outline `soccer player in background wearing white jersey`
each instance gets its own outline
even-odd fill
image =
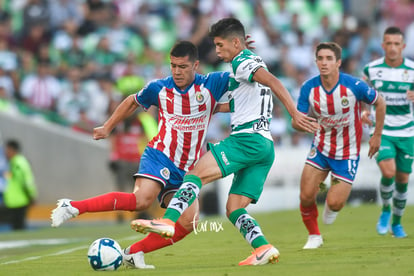
[[[79,201],[64,199],[58,200],[58,207],[51,212],[52,226],[57,227],[67,220],[87,212],[98,212],[118,210],[133,211],[140,211],[148,209],[157,197],[162,207],[166,207],[174,194],[181,185],[184,174],[193,168],[201,153],[201,149],[206,136],[208,124],[214,111],[220,111],[218,100],[227,92],[229,84],[229,72],[216,72],[205,75],[196,74],[199,65],[197,48],[190,42],[183,41],[177,43],[170,52],[170,63],[172,76],[152,81],[138,93],[128,96],[117,108],[107,121],[101,126],[94,129],[93,138],[97,140],[107,138],[117,124],[134,113],[137,108],[142,107],[145,111],[152,105],[158,107],[158,133],[148,144],[141,158],[138,171],[135,175],[135,187],[132,193],[118,192],[113,192]],[[155,234],[151,233],[140,241],[132,245],[125,250],[124,261],[128,266],[139,268],[154,268],[144,263],[144,254],[173,244],[188,235],[193,229],[193,222],[198,216],[198,201],[193,206],[189,208],[175,225],[175,235],[167,240]]]
[[[331,172],[331,185],[327,194],[323,216],[323,222],[328,225],[333,223],[338,213],[344,206],[349,196],[357,170],[359,161],[362,130],[361,112],[363,103],[374,105],[377,111],[376,116],[377,123],[369,143],[369,150],[368,154],[370,158],[379,150],[385,112],[385,105],[384,101],[377,91],[371,88],[363,81],[346,74],[340,72],[341,58],[342,49],[338,44],[331,42],[317,44],[315,56],[320,74],[308,80],[302,85],[298,101],[298,110],[317,118],[320,127],[314,136],[313,142],[302,172],[300,186],[300,209],[303,222],[309,233],[304,249],[314,249],[322,246],[323,242],[317,221],[318,213],[316,202],[316,197],[319,190],[319,186]],[[294,123],[293,127],[297,128]]]
[[[363,71],[365,79],[376,89],[381,93],[386,103],[386,114],[380,149],[376,160],[382,174],[379,187],[380,195],[382,202],[382,211],[376,226],[377,234],[384,235],[391,231],[394,237],[403,239],[407,236],[401,224],[401,219],[406,205],[409,176],[412,171],[412,167],[414,156],[414,120],[413,116],[414,88],[414,62],[401,56],[405,46],[404,35],[398,27],[389,27],[384,31],[382,46],[386,56],[373,61],[366,65]],[[371,126],[370,111],[363,112],[363,120]],[[393,207],[391,213],[391,199]]]
[[[256,203],[262,192],[264,183],[274,160],[274,145],[269,129],[269,123],[272,116],[272,91],[286,107],[296,125],[307,132],[314,132],[318,127],[316,120],[298,112],[289,93],[278,79],[266,70],[266,66],[261,58],[246,48],[244,27],[239,20],[232,18],[225,18],[212,25],[210,35],[214,40],[218,57],[231,64],[231,71],[229,91],[229,110],[231,114],[231,121],[232,131],[229,137],[215,144],[209,144],[209,151],[203,155],[193,169],[184,178],[182,185],[170,203],[163,218],[158,220],[135,220],[131,222],[132,228],[142,233],[154,232],[166,237],[174,236],[176,221],[190,208],[197,197],[202,186],[213,181],[235,173],[227,201],[226,210],[227,217],[254,249],[254,253],[238,265],[260,265],[276,262],[279,256],[279,251],[267,241],[258,223],[245,209],[251,203]]]

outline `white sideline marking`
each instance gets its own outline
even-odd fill
[[[11,248],[23,247],[31,245],[48,245],[63,244],[67,243],[80,241],[82,239],[44,239],[40,240],[22,240],[12,241],[0,242],[0,250],[4,249]],[[19,260],[8,261],[6,262],[0,263],[2,265],[12,264],[35,260],[45,257],[56,256],[73,252],[79,250],[83,250],[87,249],[90,245],[86,246],[82,246],[64,250],[59,251],[54,253],[29,257]],[[130,236],[122,239],[119,241],[124,241],[128,240],[137,239],[136,235]]]
[[[55,253],[44,255],[30,257],[19,260],[10,261],[2,263],[0,263],[0,265],[4,265],[18,263],[35,260],[39,259],[43,257],[55,256],[73,252],[79,250],[88,248],[88,246],[80,246],[82,247],[78,247],[70,249],[59,251]]]
[[[13,248],[18,248],[27,247],[35,245],[54,245],[63,244],[80,241],[82,239],[38,239],[34,240],[24,240],[4,241],[0,241],[0,250],[3,250]]]

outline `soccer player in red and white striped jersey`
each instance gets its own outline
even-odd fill
[[[362,133],[361,108],[363,103],[376,106],[376,124],[374,132],[369,142],[369,151],[367,155],[371,158],[379,149],[385,113],[385,102],[378,92],[362,81],[349,75],[340,72],[339,68],[341,64],[341,47],[335,43],[327,42],[318,44],[316,51],[316,61],[320,74],[304,83],[301,89],[298,104],[298,110],[316,118],[320,127],[315,133],[312,145],[301,176],[300,195],[300,208],[303,221],[309,233],[309,238],[303,249],[313,249],[322,246],[323,240],[319,230],[317,219],[318,211],[316,204],[316,197],[320,186],[331,171],[331,185],[326,198],[323,220],[325,224],[333,223],[338,213],[343,207],[348,199],[358,166]]]
[[[199,65],[197,48],[190,42],[183,41],[177,43],[171,50],[170,55],[172,76],[152,81],[139,92],[126,98],[103,125],[94,129],[93,137],[97,140],[106,138],[117,124],[131,115],[139,106],[146,110],[151,106],[158,106],[158,134],[150,141],[141,157],[139,169],[135,176],[135,187],[132,193],[118,192],[113,192],[79,201],[64,199],[58,200],[58,206],[52,212],[52,226],[57,227],[67,220],[87,212],[98,212],[118,210],[131,211],[142,211],[150,207],[157,196],[162,207],[167,206],[170,200],[179,187],[186,172],[191,169],[200,156],[202,146],[206,137],[207,127],[214,112],[220,111],[219,99],[228,91],[229,77],[229,72],[216,72],[205,75],[196,74]],[[193,205],[176,225],[175,231],[176,235],[167,240],[152,232],[142,240],[128,247],[124,253],[124,262],[129,266],[137,268],[154,268],[145,264],[143,254],[172,244],[182,239],[193,230],[193,224],[198,218],[198,203]]]

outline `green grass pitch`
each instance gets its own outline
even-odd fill
[[[253,214],[260,224],[268,240],[279,249],[281,256],[278,264],[255,267],[238,267],[238,262],[250,254],[251,249],[236,230],[224,217],[209,217],[204,219],[198,233],[190,235],[182,241],[174,245],[146,255],[146,263],[156,265],[156,270],[142,270],[128,269],[124,266],[114,272],[97,272],[92,270],[87,261],[87,248],[93,240],[102,237],[112,237],[124,247],[143,237],[130,229],[128,224],[102,223],[88,224],[73,220],[56,229],[45,227],[27,231],[0,233],[0,275],[97,275],[101,274],[122,275],[260,275],[302,275],[306,276],[319,275],[365,275],[414,275],[414,206],[408,206],[402,222],[409,237],[405,239],[395,239],[390,235],[380,236],[375,233],[375,225],[381,208],[377,205],[362,205],[357,207],[347,206],[342,210],[334,224],[327,226],[320,223],[320,227],[325,243],[322,248],[315,250],[302,250],[307,234],[298,210]],[[210,226],[217,226],[214,229],[210,230]],[[320,214],[323,206],[319,206]]]

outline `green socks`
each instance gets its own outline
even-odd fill
[[[258,223],[254,218],[250,216],[244,208],[242,208],[234,211],[230,214],[229,219],[236,227],[240,232],[246,240],[253,248],[257,248],[263,245],[269,244],[265,238]]]
[[[408,183],[396,183],[396,191],[393,200],[393,212],[392,225],[396,225],[401,223],[401,218],[404,212],[406,204],[407,198],[407,193]]]
[[[383,204],[383,206],[382,211],[386,212],[390,212],[391,210],[391,201],[393,194],[393,186],[394,178],[387,178],[383,177],[381,178],[380,187],[380,194]]]
[[[394,178],[386,178],[382,177],[380,187],[380,193],[383,204],[382,211],[385,212],[391,212],[391,199],[393,204],[393,208],[392,225],[396,225],[401,223],[401,218],[404,212],[407,199],[407,193],[408,183],[395,183],[395,192],[393,197],[394,188],[393,187]]]
[[[175,194],[171,200],[165,213],[163,217],[171,220],[175,223],[181,215],[194,201],[198,197],[200,190],[202,186],[202,183],[200,178],[194,175],[186,175],[183,180],[183,184],[181,185],[179,190]]]

